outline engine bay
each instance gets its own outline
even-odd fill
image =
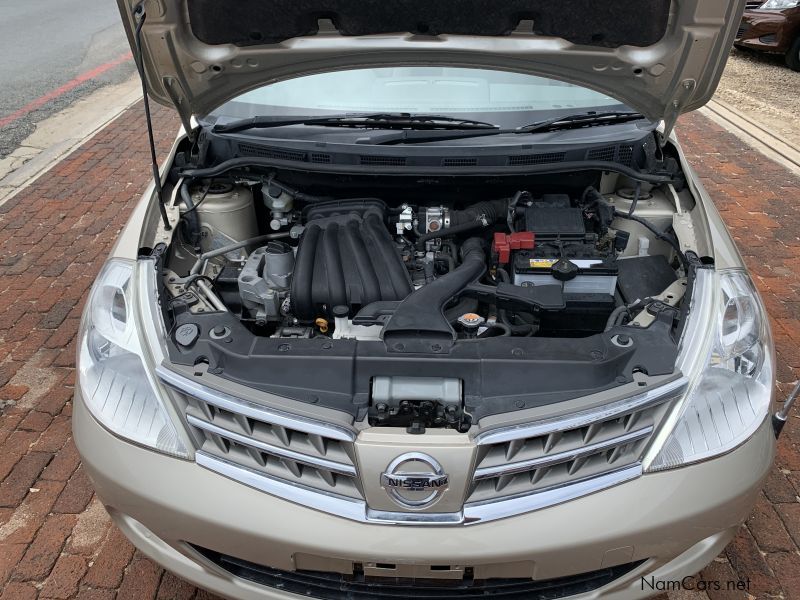
[[[635,220],[639,201],[664,212],[666,200],[647,190],[623,189],[609,199],[590,187],[578,199],[561,192],[535,197],[523,190],[510,197],[478,202],[459,208],[443,205],[406,204],[391,206],[379,198],[335,199],[311,198],[273,179],[258,187],[214,181],[185,185],[181,228],[170,264],[192,261],[192,268],[177,266],[167,278],[176,292],[172,308],[197,312],[224,310],[233,313],[254,335],[277,338],[390,339],[405,331],[440,335],[451,342],[496,337],[580,337],[602,332],[611,325],[631,319],[634,307],[645,310],[646,302],[679,280],[682,267],[671,245]],[[255,210],[258,196],[268,214],[271,233],[261,234]],[[620,306],[627,310],[609,320]]]
[[[582,394],[673,373],[680,330],[688,305],[697,244],[693,234],[694,202],[689,191],[671,183],[648,183],[616,173],[594,172],[573,176],[529,177],[530,185],[467,186],[460,182],[439,197],[418,183],[398,188],[314,184],[301,189],[296,175],[274,171],[255,174],[240,169],[217,177],[176,177],[170,207],[179,218],[170,243],[158,248],[161,306],[170,336],[170,359],[263,391],[347,412],[381,425],[468,427],[472,418],[573,398]]]

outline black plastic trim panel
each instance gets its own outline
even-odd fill
[[[591,592],[606,586],[640,566],[644,560],[575,575],[546,580],[534,580],[526,578],[498,578],[479,580],[469,578],[457,579],[418,579],[383,577],[365,577],[361,574],[347,575],[336,573],[312,571],[284,571],[260,565],[193,545],[194,549],[213,564],[237,577],[268,587],[310,598],[329,600],[373,600],[385,598],[397,599],[401,598],[444,599],[455,598],[468,600],[472,599],[501,598],[505,600],[554,600]]]

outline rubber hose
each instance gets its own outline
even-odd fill
[[[416,241],[417,248],[422,247],[427,240],[450,237],[494,224],[501,220],[505,221],[508,214],[509,200],[505,199],[478,202],[466,209],[458,211],[450,211],[450,227],[433,232],[426,233],[419,236]]]
[[[187,240],[193,248],[198,248],[201,236],[199,217],[195,209],[196,208],[192,199],[189,189],[189,182],[187,181],[181,185],[180,192],[182,200],[185,205],[187,210],[182,219],[185,234]]]

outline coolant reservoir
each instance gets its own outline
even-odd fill
[[[258,229],[252,192],[249,188],[223,183],[212,183],[204,200],[202,188],[192,193],[193,203],[200,204],[196,210],[200,221],[201,237],[200,243],[203,253],[229,244],[258,236]]]

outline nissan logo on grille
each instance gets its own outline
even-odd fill
[[[433,505],[448,488],[449,480],[441,465],[434,459],[427,454],[416,452],[410,452],[397,457],[388,466],[386,472],[381,474],[381,485],[393,501],[401,507],[412,509],[422,509]]]

